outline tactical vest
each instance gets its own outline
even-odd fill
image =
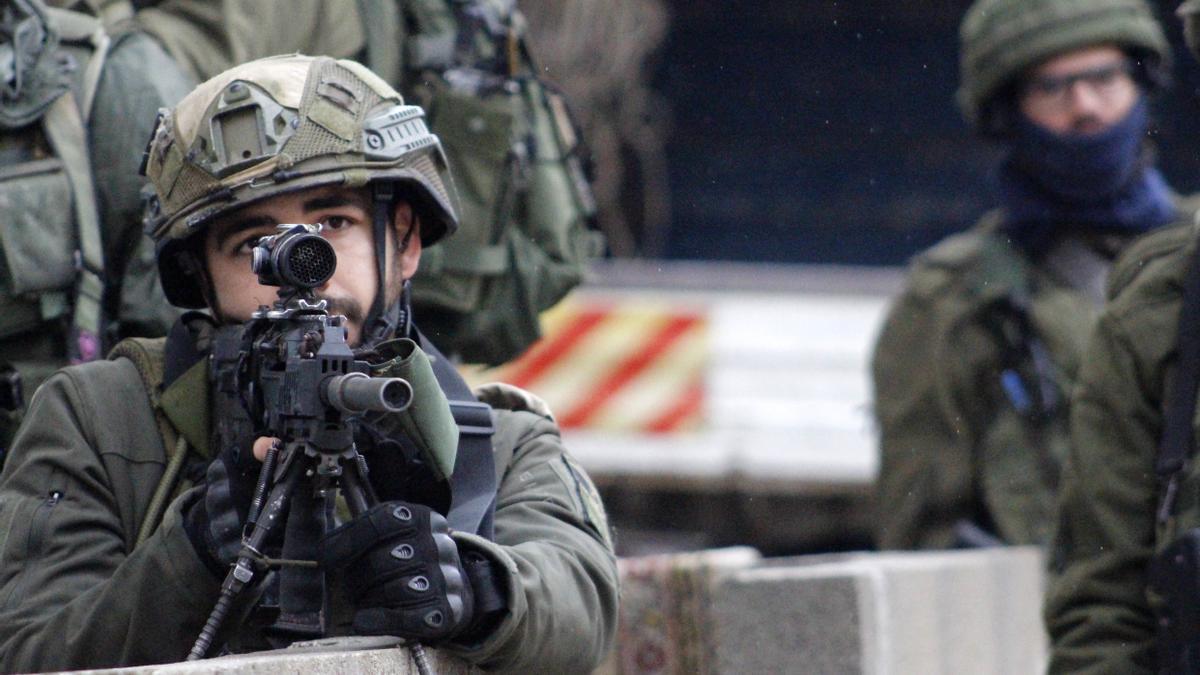
[[[423,329],[440,348],[471,363],[499,364],[512,359],[540,337],[539,313],[555,304],[584,279],[588,262],[604,250],[603,236],[590,228],[596,207],[584,169],[584,149],[563,97],[539,79],[525,42],[525,23],[511,0],[402,0],[399,18],[394,16],[395,3],[360,0],[366,35],[368,65],[391,82],[400,81],[402,94],[427,110],[432,128],[443,143],[459,195],[460,229],[449,241],[425,251],[413,287],[413,302]],[[398,26],[407,33],[398,42],[389,26]]]
[[[48,9],[48,30],[56,32],[60,41],[53,59],[74,63],[70,85],[30,115],[21,116],[22,125],[0,128],[0,156],[4,159],[0,174],[0,200],[6,220],[0,231],[0,265],[0,340],[7,340],[36,329],[64,331],[46,326],[50,322],[61,322],[70,326],[65,350],[55,367],[71,361],[91,360],[101,355],[103,276],[104,263],[100,221],[88,152],[87,122],[110,40],[99,21],[81,13]],[[4,103],[11,111],[23,105],[20,95],[15,102]]]

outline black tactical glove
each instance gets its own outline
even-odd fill
[[[328,569],[344,569],[343,579],[355,610],[353,625],[355,632],[364,635],[390,635],[432,643],[462,635],[471,629],[476,615],[475,594],[456,545],[450,536],[447,521],[442,515],[423,505],[394,501],[380,504],[346,524],[328,533],[321,543],[321,562]]]
[[[208,465],[199,496],[184,507],[184,528],[192,544],[208,568],[219,577],[224,577],[230,567],[237,559],[241,546],[243,529],[254,493],[261,464],[254,459],[251,446],[247,444],[244,448],[239,445],[229,445]]]

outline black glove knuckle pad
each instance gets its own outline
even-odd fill
[[[327,535],[322,546],[322,563],[332,568],[344,569],[344,584],[357,611],[354,621],[355,631],[365,634],[388,634],[431,640],[449,637],[466,623],[469,613],[470,591],[460,565],[457,546],[449,534],[448,524],[442,515],[422,505],[390,502],[381,504]]]

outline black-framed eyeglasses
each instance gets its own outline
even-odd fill
[[[1107,98],[1132,79],[1134,65],[1126,59],[1122,61],[1060,76],[1035,76],[1027,78],[1021,87],[1021,94],[1036,101],[1051,104],[1066,103],[1076,84],[1082,84],[1090,91],[1103,98]]]

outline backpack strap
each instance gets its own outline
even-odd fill
[[[1163,434],[1160,440],[1155,470],[1160,482],[1160,504],[1157,516],[1158,524],[1164,524],[1174,513],[1179,481],[1195,451],[1193,421],[1197,406],[1197,393],[1200,388],[1200,244],[1197,244],[1191,258],[1183,288],[1183,301],[1180,311],[1176,345],[1178,357],[1178,370],[1167,397]]]
[[[186,437],[177,431],[167,418],[160,404],[160,397],[164,373],[165,338],[128,338],[117,344],[108,355],[109,360],[125,358],[133,363],[143,382],[154,413],[167,461],[167,465],[152,498],[138,532],[135,546],[139,545],[151,535],[160,523],[169,499],[174,490],[188,453]]]
[[[55,25],[61,40],[67,43],[90,43],[92,55],[89,60],[79,88],[80,95],[79,102],[84,125],[88,123],[96,94],[111,43],[105,24],[98,18],[79,12],[52,8],[48,8],[48,14]],[[120,4],[111,2],[107,4]]]
[[[135,12],[133,4],[130,0],[83,0],[90,11],[108,28],[119,26],[133,19]]]
[[[105,321],[103,314],[104,276],[104,254],[100,220],[88,146],[87,124],[109,46],[109,40],[99,20],[77,12],[53,10],[50,14],[64,42],[90,41],[94,49],[83,78],[79,101],[70,90],[58,98],[43,117],[43,127],[49,142],[62,162],[70,184],[74,201],[78,242],[77,261],[78,272],[72,316],[72,327],[67,346],[68,356],[72,362],[89,361],[100,357],[100,342]]]

